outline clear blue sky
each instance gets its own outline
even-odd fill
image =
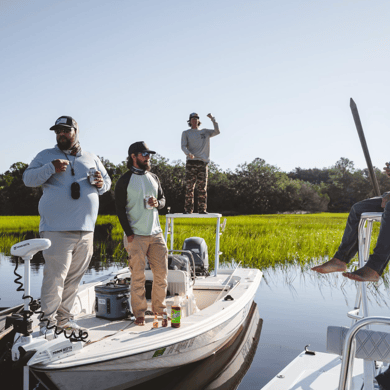
[[[185,158],[179,145],[190,112],[198,112],[205,128],[212,126],[206,115],[211,112],[220,124],[221,134],[211,140],[211,159],[223,169],[235,169],[237,165],[259,157],[287,172],[295,168],[330,167],[342,156],[353,160],[359,169],[366,166],[349,106],[350,96],[357,102],[373,164],[381,169],[390,158],[390,101],[389,96],[390,2],[379,0],[304,0],[300,1],[282,0],[245,1],[217,0],[178,1],[98,0],[1,0],[0,5],[1,121],[0,174],[17,161],[29,163],[40,150],[54,146],[56,136],[48,129],[60,115],[71,115],[79,122],[81,147],[118,164],[126,158],[128,146],[133,142],[143,140],[153,149],[171,161]]]

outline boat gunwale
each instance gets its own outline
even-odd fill
[[[183,319],[182,323],[189,324],[185,327],[176,328],[174,333],[170,337],[160,332],[148,337],[149,342],[145,345],[145,339],[139,342],[143,345],[130,350],[124,346],[121,350],[116,349],[104,355],[94,356],[89,357],[85,363],[78,359],[74,360],[74,358],[82,355],[78,354],[44,364],[40,363],[31,367],[35,369],[41,368],[41,370],[58,370],[67,369],[77,366],[83,366],[121,359],[127,357],[140,355],[164,348],[195,338],[200,337],[215,328],[222,325],[241,313],[247,305],[252,303],[255,294],[262,277],[261,271],[257,269],[249,269],[257,274],[251,281],[236,284],[229,292],[231,294],[238,289],[244,290],[241,296],[231,301],[224,301],[223,297],[206,308],[201,311]],[[107,337],[105,341],[118,336],[118,332]],[[207,316],[207,311],[215,312],[211,316]],[[239,310],[235,310],[239,304],[243,307]],[[244,306],[242,303],[243,299],[245,302]],[[234,311],[234,315],[230,314]],[[116,357],[112,357],[114,353]]]

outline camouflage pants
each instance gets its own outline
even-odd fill
[[[192,213],[194,208],[194,193],[195,183],[197,184],[198,194],[198,212],[202,212],[206,211],[207,207],[207,191],[208,169],[208,164],[202,161],[195,160],[193,161],[187,161],[186,166],[186,179],[185,202],[184,208],[185,212]]]

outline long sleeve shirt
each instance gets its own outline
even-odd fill
[[[210,162],[210,138],[220,134],[218,123],[213,120],[214,130],[206,129],[191,129],[183,131],[181,141],[181,147],[183,151],[186,155],[188,160],[199,160],[208,163]],[[194,155],[194,159],[190,159],[189,155],[190,153]]]
[[[165,197],[159,180],[157,176],[150,172],[145,172],[141,174],[130,171],[128,171],[118,180],[115,190],[115,200],[117,215],[126,236],[130,236],[134,234],[138,235],[147,236],[161,233],[162,231],[159,221],[158,209],[162,209],[165,205]],[[158,208],[147,209],[145,206],[145,196],[154,196],[158,201]]]
[[[26,170],[23,175],[23,180],[26,186],[31,187],[35,187],[42,186],[43,194],[39,202],[38,208],[40,216],[39,231],[94,231],[96,221],[98,213],[99,201],[99,195],[109,190],[111,185],[111,180],[103,165],[97,156],[83,150],[79,156],[75,156],[67,155],[70,163],[67,167],[66,171],[56,173],[55,168],[51,161],[58,159],[66,159],[64,154],[56,145],[54,148],[41,151],[32,161]],[[89,168],[94,168],[101,172],[104,183],[100,189],[90,184],[88,174]],[[71,185],[75,182],[79,183],[80,187],[80,196],[78,200],[71,197]],[[70,173],[73,166],[75,177]]]

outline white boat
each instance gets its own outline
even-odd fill
[[[11,357],[24,366],[25,390],[28,389],[29,372],[33,374],[46,388],[66,390],[91,389],[97,390],[114,389],[125,389],[175,369],[183,365],[205,359],[219,350],[233,338],[247,318],[263,273],[256,269],[239,268],[231,269],[219,269],[220,239],[224,226],[221,222],[221,214],[190,215],[176,214],[168,214],[166,218],[165,241],[171,233],[171,252],[176,252],[173,247],[174,220],[178,218],[217,218],[214,274],[209,276],[206,268],[201,272],[202,276],[195,276],[195,266],[168,270],[168,287],[167,308],[169,316],[173,300],[173,294],[178,293],[181,300],[182,316],[180,328],[161,327],[161,320],[158,328],[153,327],[154,315],[146,315],[146,326],[136,326],[131,318],[115,320],[95,316],[100,306],[100,298],[95,291],[96,287],[109,285],[121,286],[132,277],[128,268],[110,274],[96,281],[81,285],[72,311],[78,324],[87,329],[88,333],[87,341],[71,341],[62,334],[52,339],[39,336],[37,319],[34,318],[32,333],[20,330],[16,335]],[[22,257],[25,261],[25,294],[29,296],[29,261],[35,252],[46,248],[49,244],[43,239],[35,239],[16,244],[11,249],[11,254]],[[145,270],[146,281],[153,281],[153,276],[151,270]],[[121,300],[121,304],[125,305],[129,301],[125,294],[116,298]],[[186,252],[190,258],[200,252],[193,249]],[[25,309],[29,310],[29,299],[25,297]]]
[[[309,351],[307,348],[300,354],[286,367],[269,382],[262,390],[378,390],[390,390],[390,371],[386,373],[389,368],[390,358],[390,333],[369,329],[370,325],[390,325],[390,317],[369,316],[366,283],[357,283],[358,290],[354,309],[346,313],[352,321],[351,327],[329,326],[327,330],[327,353]],[[371,237],[373,222],[380,222],[382,213],[363,213],[359,225],[359,268],[363,266],[369,255]]]

